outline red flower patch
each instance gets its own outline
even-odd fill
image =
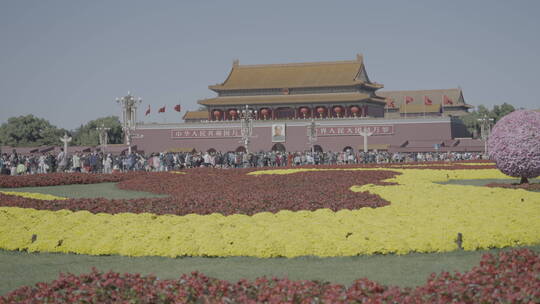
[[[220,213],[225,215],[238,214],[252,215],[261,212],[277,212],[281,210],[314,210],[326,208],[336,211],[343,209],[358,209],[364,207],[381,207],[390,203],[376,195],[365,192],[353,192],[348,189],[353,185],[376,184],[384,184],[380,181],[396,176],[397,172],[383,171],[324,171],[306,172],[284,175],[273,175],[251,176],[246,174],[248,170],[195,169],[186,174],[154,173],[133,175],[130,179],[125,178],[117,185],[123,189],[135,190],[170,195],[165,198],[156,198],[121,200],[108,200],[104,198],[92,199],[73,199],[58,201],[45,201],[4,195],[0,194],[0,205],[48,210],[57,210],[66,209],[74,211],[85,210],[95,213],[103,212],[112,214],[124,212],[185,215],[190,213],[203,214]]]
[[[0,298],[0,303],[169,303],[354,303],[524,303],[540,303],[540,256],[527,248],[505,252],[501,252],[498,256],[484,255],[479,265],[468,272],[451,274],[445,272],[438,275],[432,274],[425,285],[415,288],[388,287],[365,279],[356,280],[349,288],[342,285],[315,281],[293,281],[286,279],[274,279],[260,278],[252,282],[244,280],[233,283],[209,277],[196,272],[189,275],[184,275],[175,280],[159,280],[152,276],[143,276],[136,274],[102,273],[94,269],[91,273],[78,276],[70,274],[60,275],[59,279],[49,283],[39,283],[32,287],[22,287]]]

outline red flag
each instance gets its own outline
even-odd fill
[[[178,112],[181,112],[181,105],[179,104],[177,105],[175,105],[174,110]]]
[[[394,98],[393,100],[393,98],[389,98],[389,96],[386,100],[386,104],[387,108],[395,108]]]
[[[443,104],[446,105],[453,105],[453,101],[448,97],[449,96],[443,95]]]
[[[431,100],[426,96],[424,96],[424,104],[427,105],[431,105],[433,104],[432,100]]]
[[[405,96],[405,103],[408,104],[413,102],[414,100],[414,98],[409,96]]]
[[[151,111],[150,106],[149,104],[148,107],[148,108],[145,113],[145,116],[149,115]]]
[[[165,111],[165,106],[161,107],[163,108],[159,108],[158,113],[164,113]]]

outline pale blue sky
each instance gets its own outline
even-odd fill
[[[467,102],[473,105],[492,105],[507,102],[519,107],[540,108],[539,84],[540,75],[540,1],[112,1],[52,1],[0,0],[0,124],[12,116],[31,114],[47,119],[57,126],[71,129],[98,117],[121,114],[114,100],[130,91],[144,99],[139,116],[148,122],[178,122],[182,116],[171,110],[180,99],[183,109],[197,109],[197,99],[215,96],[206,86],[224,81],[229,72],[234,58],[242,64],[280,63],[312,61],[353,60],[357,53],[363,53],[368,74],[372,80],[386,85],[384,90],[462,88]],[[152,107],[153,114],[145,118],[143,112],[149,103]],[[167,114],[157,115],[156,109],[167,104]]]

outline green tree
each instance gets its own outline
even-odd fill
[[[95,146],[99,145],[99,133],[97,128],[103,126],[110,129],[108,131],[108,144],[117,144],[122,143],[123,139],[123,133],[121,124],[119,118],[116,116],[109,116],[107,117],[99,118],[88,122],[87,124],[81,126],[74,131],[73,141],[75,145],[90,146]]]
[[[25,116],[11,117],[8,121],[0,126],[0,142],[2,145],[17,146],[31,146],[54,145],[61,145],[60,138],[67,131],[59,128],[51,124],[47,120],[30,115]]]
[[[503,105],[495,105],[492,110],[489,109],[483,105],[479,105],[476,110],[473,111],[464,116],[460,117],[469,132],[472,136],[476,138],[480,136],[481,128],[481,122],[477,120],[486,116],[494,119],[493,124],[506,115],[516,110],[511,104],[505,103],[501,104]]]
[[[492,118],[494,118],[496,122],[508,114],[515,111],[515,108],[511,105],[507,103],[504,103],[500,106],[495,105],[492,111]]]
[[[459,117],[462,121],[470,135],[470,136],[477,137],[479,134],[480,127],[477,119],[481,116],[475,111],[471,112],[466,115]]]

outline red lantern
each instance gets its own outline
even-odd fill
[[[338,106],[339,107],[335,107],[334,110],[335,113],[340,114],[342,112],[342,108]]]
[[[269,110],[267,109],[262,109],[260,113],[262,114],[260,115],[267,116],[269,114]]]
[[[319,107],[318,106],[317,111],[319,114],[322,119],[323,113],[324,115],[325,109],[323,107]]]
[[[219,120],[221,113],[221,111],[219,110],[215,110],[213,113],[215,118],[218,120]]]
[[[359,111],[360,111],[359,107],[355,106],[352,106],[350,109],[354,116],[356,117]]]
[[[301,107],[303,108],[300,108],[300,112],[302,113],[304,118],[306,117],[309,112],[309,109],[305,107]]]
[[[235,117],[237,113],[238,112],[234,109],[231,109],[229,112],[230,116]]]

